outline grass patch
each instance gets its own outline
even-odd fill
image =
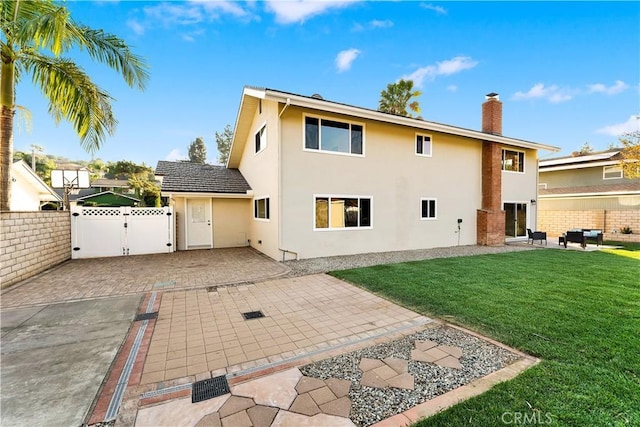
[[[511,381],[498,385],[486,393],[421,422],[419,426],[495,425],[514,424],[512,417],[501,418],[506,413],[519,413],[537,416],[537,425],[550,420],[552,424],[576,426],[640,425],[640,264],[637,260],[611,253],[567,251],[538,250],[500,254],[431,260],[340,271],[331,274],[384,296],[418,312],[465,326],[540,358],[544,361]]]

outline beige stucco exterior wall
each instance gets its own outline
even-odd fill
[[[525,152],[525,158],[524,172],[520,172],[502,171],[502,199],[503,203],[526,203],[528,216],[527,221],[527,228],[537,229],[537,198],[538,160],[535,150],[504,146],[503,149]],[[536,204],[532,204],[530,200],[536,200]]]
[[[211,207],[212,239],[213,248],[219,248],[247,246],[248,244],[249,229],[252,199],[244,198],[235,198],[203,197],[209,202]],[[176,232],[175,233],[177,246],[176,250],[187,250],[187,245],[186,226],[187,214],[186,208],[187,202],[187,197],[172,196],[175,219]]]
[[[252,188],[255,199],[268,197],[270,201],[270,220],[254,219],[253,208],[254,200],[250,200],[250,214],[248,220],[248,238],[251,246],[275,259],[280,259],[278,226],[279,216],[279,180],[278,167],[279,163],[278,146],[279,126],[278,113],[278,103],[273,101],[262,100],[262,112],[257,109],[254,116],[252,129],[247,138],[238,168]],[[266,123],[267,129],[267,143],[265,149],[255,154],[255,136]]]
[[[213,244],[214,248],[220,248],[246,246],[248,245],[249,229],[252,202],[251,199],[232,199],[216,198],[212,200],[213,205],[212,214],[213,238]]]
[[[303,109],[289,107],[283,115],[281,124],[282,136],[282,247],[297,253],[300,258],[307,258],[335,255],[454,246],[458,244],[465,245],[476,243],[476,210],[481,206],[481,145],[478,141],[431,132],[433,144],[432,157],[416,156],[415,151],[415,129],[353,119],[353,123],[364,124],[364,157],[303,150]],[[346,229],[314,231],[314,195],[371,197],[372,229]],[[437,220],[421,220],[420,198],[435,198],[437,202]],[[344,117],[321,114],[318,116],[346,121]],[[460,237],[457,233],[457,218],[463,219]]]

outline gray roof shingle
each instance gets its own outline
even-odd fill
[[[251,188],[238,169],[230,169],[223,166],[185,162],[158,161],[155,171],[156,175],[163,176],[161,191],[174,192],[213,193],[233,193],[246,194]]]

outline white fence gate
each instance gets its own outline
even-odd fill
[[[120,207],[87,207],[77,206],[72,208],[71,230],[72,258],[90,258],[174,252],[174,224],[172,207],[156,208]]]

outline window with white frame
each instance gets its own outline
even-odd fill
[[[264,125],[255,135],[255,153],[258,153],[262,151],[266,146],[267,142],[266,125]]]
[[[524,172],[525,153],[521,151],[515,151],[506,149],[502,149],[502,170],[506,171],[519,172]]]
[[[430,220],[437,219],[437,203],[436,199],[432,198],[421,198],[421,219],[426,220]]]
[[[363,125],[308,116],[306,115],[304,125],[304,148],[307,150],[314,150],[347,154],[362,155],[364,147],[364,129]]]
[[[261,219],[266,220],[270,219],[270,215],[269,197],[254,199],[254,219]]]
[[[416,155],[431,157],[432,153],[432,139],[431,135],[421,134],[416,134],[416,140],[415,149]]]
[[[603,169],[603,179],[607,180],[608,179],[619,179],[623,178],[623,169],[619,166],[604,166]]]
[[[372,227],[371,214],[371,197],[343,196],[314,196],[314,228],[318,230],[327,229],[345,229],[368,228]]]

